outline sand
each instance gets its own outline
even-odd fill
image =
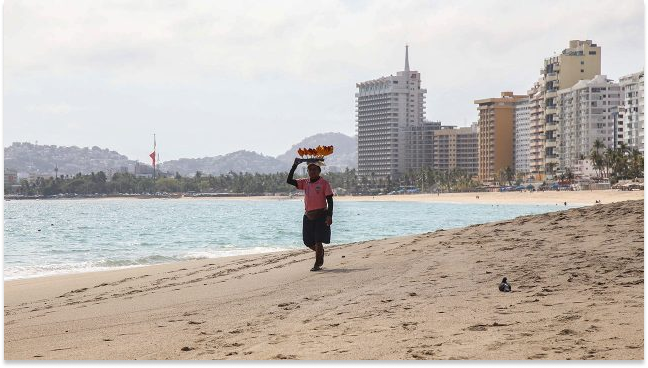
[[[599,190],[595,191],[557,191],[535,192],[478,192],[456,193],[424,194],[390,195],[364,196],[336,196],[335,201],[370,201],[421,202],[456,203],[509,204],[551,204],[564,205],[564,201],[571,205],[594,205],[597,200],[604,204],[622,201],[644,199],[644,191]],[[289,200],[302,201],[304,197],[296,196],[291,198],[287,196],[251,196],[247,197],[184,197],[179,200],[210,200],[214,201],[225,200]]]
[[[399,195],[365,196],[339,196],[334,198],[338,200],[388,201],[406,201],[429,202],[460,203],[507,204],[551,204],[564,205],[564,201],[571,205],[595,205],[597,200],[604,204],[622,201],[644,199],[644,191],[596,190],[598,191],[556,191],[534,192],[479,192],[457,193]]]
[[[50,277],[5,282],[5,359],[634,359],[643,360],[643,249],[643,200],[593,206],[432,233],[328,247],[323,272],[309,272],[315,255],[307,250],[186,262],[125,270]],[[501,293],[497,286],[502,277],[507,276],[514,292]]]
[[[405,202],[429,202],[466,204],[470,203],[493,204],[547,204],[564,205],[564,201],[571,205],[595,205],[597,200],[604,204],[622,201],[644,199],[644,191],[624,191],[611,189],[609,190],[583,191],[509,192],[477,192],[455,193],[425,194],[390,195],[366,196],[336,196],[335,201],[382,201]],[[303,201],[303,196],[292,196],[279,195],[275,196],[252,196],[230,197],[195,197],[187,196],[176,198],[147,198],[125,197],[113,197],[89,198],[93,200],[105,201],[122,200],[128,201],[135,200],[152,200],[221,201],[273,201],[280,200]]]

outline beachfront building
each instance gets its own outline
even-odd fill
[[[631,75],[622,76],[619,80],[622,96],[622,107],[620,110],[619,120],[620,129],[623,133],[623,142],[630,148],[637,148],[640,152],[644,153],[644,71],[630,74]]]
[[[620,85],[608,79],[603,75],[599,75],[590,80],[582,80],[571,87],[558,91],[558,96],[555,100],[558,110],[558,118],[560,122],[558,132],[558,149],[559,163],[558,170],[563,172],[567,169],[573,169],[579,161],[588,157],[596,140],[600,140],[606,147],[615,148],[618,144],[617,116],[621,98]]]
[[[577,160],[573,167],[570,169],[576,178],[592,178],[601,176],[601,173],[605,178],[605,171],[599,173],[593,165],[591,159],[586,158],[582,160]]]
[[[441,129],[441,121],[434,122],[426,121],[418,125],[410,125],[403,128],[403,138],[405,141],[405,165],[406,171],[410,172],[432,167],[434,160],[434,146],[433,137],[435,132]]]
[[[527,93],[529,101],[529,154],[528,158],[529,162],[529,179],[537,181],[543,181],[545,176],[544,171],[544,128],[545,124],[544,115],[544,98],[541,87],[539,82],[536,82],[532,88]]]
[[[534,137],[533,129],[535,125],[537,131],[542,130],[543,137],[539,138],[544,152],[540,154],[531,149],[531,172],[537,180],[542,180],[546,177],[553,178],[554,173],[559,164],[558,148],[558,131],[560,123],[556,103],[559,90],[569,88],[576,84],[580,80],[590,80],[601,73],[601,48],[590,40],[569,40],[569,47],[565,49],[559,54],[551,57],[545,58],[543,67],[540,72],[537,89],[534,93],[540,93],[542,100],[542,113],[531,117],[532,141]],[[541,163],[534,162],[534,157],[541,160]],[[542,121],[534,121],[534,118],[542,118]],[[543,125],[542,129],[538,128],[539,123]],[[533,145],[539,143],[531,141]],[[532,109],[535,102],[532,101]]]
[[[453,126],[443,126],[441,129],[434,132],[432,145],[434,152],[432,169],[446,171],[457,169],[474,176],[478,171],[478,143],[477,122],[468,127],[457,128]]]
[[[530,114],[531,104],[529,96],[525,96],[514,104],[515,111],[514,122],[514,164],[516,173],[529,173],[530,171],[529,154],[531,142],[530,127]]]
[[[500,98],[490,98],[473,101],[478,105],[479,116],[478,125],[478,179],[483,182],[495,182],[499,180],[500,171],[507,168],[514,169],[513,154],[514,128],[515,104],[521,100],[526,99],[527,95],[514,95],[513,92],[502,92]]]
[[[356,104],[356,116],[358,143],[358,174],[365,177],[370,176],[385,178],[389,176],[393,179],[398,177],[408,171],[408,164],[406,142],[407,132],[418,131],[412,127],[421,127],[425,121],[424,107],[426,90],[421,87],[421,76],[419,72],[410,70],[408,55],[408,47],[406,46],[404,70],[389,76],[363,82],[357,83]]]

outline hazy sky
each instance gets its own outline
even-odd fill
[[[162,161],[184,157],[206,157],[244,149],[275,156],[307,136],[324,132],[341,132],[352,136],[355,131],[355,83],[395,73],[403,68],[405,42],[410,45],[410,68],[421,72],[427,95],[426,118],[462,126],[476,120],[475,99],[499,96],[502,89],[524,94],[537,78],[544,59],[567,47],[569,39],[591,39],[602,47],[602,72],[612,79],[644,68],[644,2],[627,0],[567,1],[395,1],[391,0],[353,1],[182,1],[180,0],[6,1],[4,7],[4,146],[18,140],[58,145],[97,146],[116,150],[132,159],[147,161],[155,131]]]

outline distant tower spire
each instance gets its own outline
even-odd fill
[[[406,44],[405,64],[405,68],[404,70],[409,73],[410,69],[409,66],[408,51],[408,47],[410,47]]]

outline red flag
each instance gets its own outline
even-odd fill
[[[155,160],[156,162],[155,154],[156,154],[154,150],[149,156],[152,160],[153,166],[155,166]]]

